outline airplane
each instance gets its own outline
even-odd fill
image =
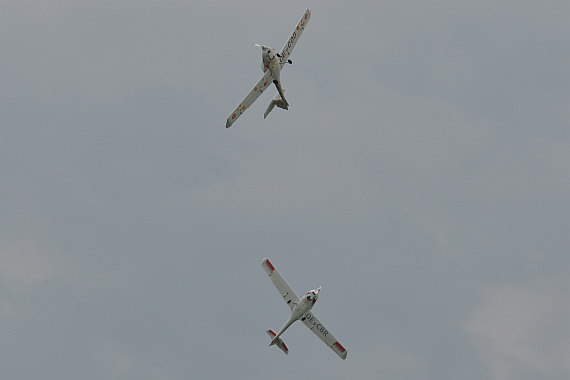
[[[296,321],[300,320],[329,347],[340,357],[344,360],[347,356],[347,351],[326,327],[322,323],[311,310],[316,302],[322,287],[320,286],[316,289],[308,291],[303,297],[299,298],[288,283],[277,270],[267,257],[261,261],[262,267],[273,283],[291,310],[291,315],[281,330],[277,333],[270,329],[265,331],[272,338],[270,346],[275,345],[279,348],[286,354],[290,352],[280,336]]]
[[[293,64],[289,57],[292,51],[310,19],[311,13],[310,9],[307,9],[288,40],[285,44],[280,53],[278,53],[272,48],[264,45],[254,44],[262,49],[262,69],[264,74],[251,91],[245,97],[227,119],[225,128],[229,128],[239,117],[260,95],[264,91],[273,83],[276,86],[278,93],[271,101],[264,114],[264,120],[275,106],[283,109],[288,110],[289,104],[284,95],[284,91],[280,79],[280,73],[286,63]]]

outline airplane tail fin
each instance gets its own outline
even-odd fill
[[[266,330],[267,334],[272,338],[270,345],[275,345],[279,348],[287,355],[289,351],[287,347],[281,338],[282,337],[277,337],[276,334],[273,330],[269,329],[270,330]]]
[[[275,96],[271,101],[266,110],[264,114],[264,120],[268,115],[274,108],[276,106],[283,109],[287,110],[288,108],[288,103],[283,99],[279,93],[275,95]],[[285,91],[283,88],[283,92]]]

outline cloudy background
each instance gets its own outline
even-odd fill
[[[296,376],[313,379],[568,379],[570,375],[570,48],[569,3],[565,1],[283,1],[7,1],[0,4],[0,366],[2,379],[286,379]],[[258,263],[269,256],[298,293],[324,285],[314,311],[350,352],[344,362],[301,325],[295,325],[283,336],[291,351],[288,357],[267,344],[266,328],[281,328],[289,313]],[[291,106],[288,112],[277,109],[264,121],[263,113],[274,92],[264,95],[228,130],[224,120],[260,77],[260,51],[250,43],[264,43],[280,49],[307,6],[314,14],[282,77]]]

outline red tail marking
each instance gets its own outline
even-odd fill
[[[267,264],[269,269],[272,271],[276,270],[275,269],[273,265],[272,265],[268,259],[266,260],[266,264]]]
[[[286,345],[285,344],[284,342],[283,344],[283,348],[284,346],[285,351],[288,351],[288,349]]]
[[[276,333],[272,330],[270,328],[269,332],[274,336],[276,336]]]

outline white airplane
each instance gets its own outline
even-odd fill
[[[264,91],[273,83],[276,85],[278,93],[271,101],[267,109],[264,114],[265,119],[275,106],[287,110],[289,105],[285,98],[284,93],[280,79],[280,73],[282,69],[287,63],[291,64],[292,62],[289,57],[295,45],[302,34],[311,16],[311,10],[307,9],[300,20],[289,39],[285,44],[280,53],[278,53],[272,48],[267,46],[255,44],[253,45],[262,47],[262,69],[264,74],[251,91],[246,96],[227,119],[226,128],[229,128],[239,117],[260,95]]]
[[[268,335],[272,338],[270,345],[276,345],[287,354],[289,350],[281,338],[284,331],[296,321],[300,320],[329,347],[344,360],[347,356],[347,351],[337,340],[333,335],[319,320],[311,310],[317,300],[322,287],[309,291],[301,298],[298,297],[287,282],[266,257],[261,264],[266,273],[270,278],[284,300],[291,309],[291,315],[283,327],[277,334],[272,330],[267,330]]]

